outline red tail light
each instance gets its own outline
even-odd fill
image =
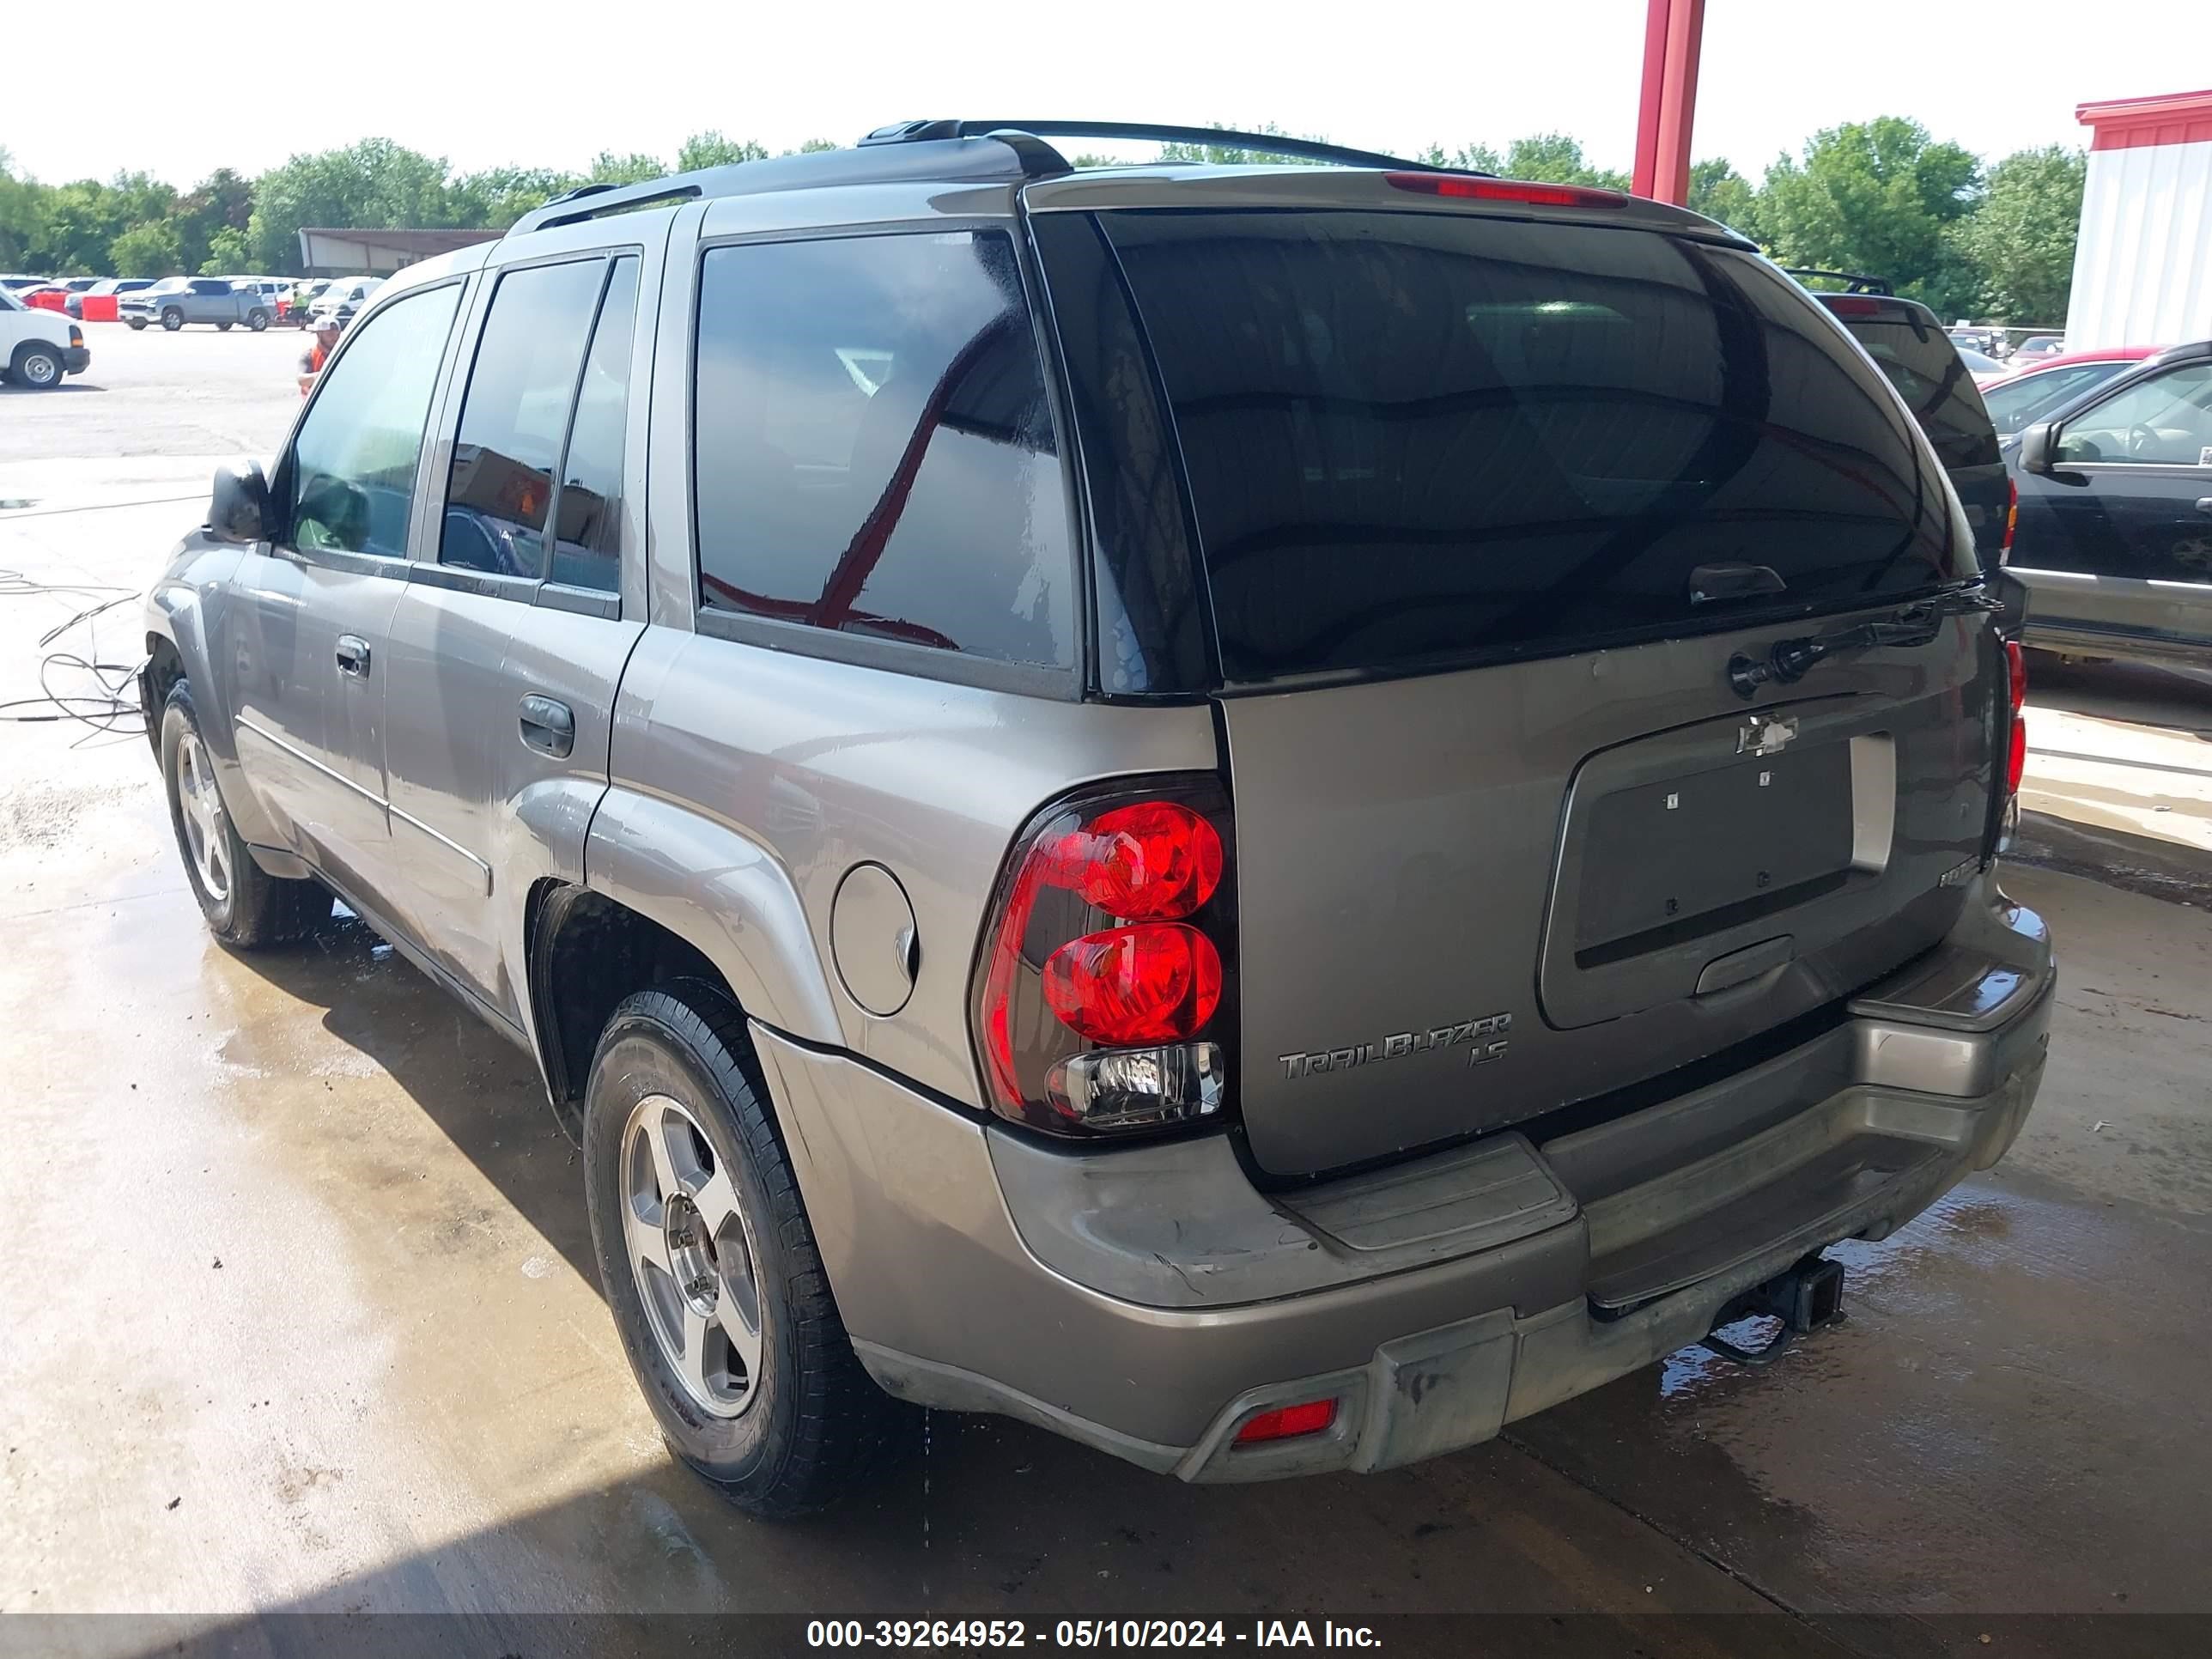
[[[2008,797],[2017,793],[2023,778],[2027,751],[2023,710],[2027,688],[2027,672],[2023,650],[2018,641],[2005,641],[2010,713],[2007,787]]]
[[[1077,797],[1044,810],[1025,828],[1011,854],[976,968],[974,1019],[988,1103],[1006,1118],[1058,1134],[1115,1133],[1190,1122],[1224,1109],[1233,1018],[1224,1006],[1233,981],[1234,917],[1227,855],[1228,799],[1216,777],[1165,779]]]
[[[1383,175],[1389,184],[1401,190],[1446,198],[1561,207],[1615,208],[1626,205],[1630,197],[1612,190],[1438,173],[1389,172]]]
[[[1235,1444],[1252,1444],[1318,1433],[1328,1430],[1336,1419],[1337,1401],[1334,1398],[1294,1405],[1261,1413],[1241,1425],[1235,1436]]]
[[[2016,482],[2008,478],[2008,502],[2000,551],[1999,564],[2006,563],[2013,548],[2017,528],[2019,493]]]

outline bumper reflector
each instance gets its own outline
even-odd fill
[[[1334,1423],[1338,1402],[1333,1398],[1319,1401],[1306,1402],[1264,1412],[1247,1420],[1236,1432],[1235,1443],[1243,1445],[1300,1437],[1324,1431]]]

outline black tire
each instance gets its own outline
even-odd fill
[[[303,939],[331,916],[331,901],[328,890],[314,879],[290,879],[270,876],[255,863],[224,809],[213,821],[219,840],[222,891],[214,891],[202,872],[187,827],[187,811],[180,793],[180,754],[190,737],[199,757],[209,753],[187,681],[179,680],[163,706],[158,753],[173,825],[189,884],[215,937],[232,948],[252,950]],[[211,772],[205,780],[208,788],[217,788]]]
[[[716,987],[686,981],[631,995],[617,1008],[600,1040],[587,1085],[583,1139],[586,1193],[604,1291],[635,1375],[672,1452],[740,1509],[766,1519],[816,1511],[842,1498],[880,1468],[918,1414],[880,1391],[859,1363],[843,1328],[792,1169],[774,1123],[741,1013]],[[740,1415],[720,1418],[701,1410],[675,1370],[648,1319],[623,1226],[625,1135],[638,1104],[655,1095],[672,1097],[696,1121],[718,1170],[730,1174],[746,1225],[761,1321],[761,1366]]]
[[[128,325],[132,331],[142,331],[149,325],[143,319],[134,317],[126,319]]]
[[[218,321],[215,325],[219,331],[229,331],[234,325],[232,321]]]
[[[25,342],[16,348],[9,363],[13,381],[32,390],[51,390],[61,385],[65,369],[59,351],[40,342]]]
[[[173,306],[163,309],[160,314],[161,325],[167,331],[175,331],[184,325],[184,317],[180,308]]]
[[[264,310],[257,308],[249,312],[246,322],[250,331],[256,332],[264,331],[269,325],[270,320],[269,314]]]

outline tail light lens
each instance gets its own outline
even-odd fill
[[[2027,688],[2027,674],[2024,653],[2018,641],[2007,641],[2005,646],[2008,680],[2008,694],[2010,711],[2008,769],[2006,793],[2009,797],[2017,793],[2023,778],[2027,751],[2023,710]]]
[[[1623,193],[1607,189],[1559,185],[1445,173],[1389,172],[1382,175],[1389,185],[1400,190],[1444,198],[1570,208],[1619,208],[1631,199]]]
[[[1336,1419],[1337,1401],[1332,1398],[1285,1407],[1259,1413],[1241,1425],[1235,1436],[1235,1443],[1242,1445],[1264,1443],[1318,1433],[1328,1430]]]
[[[975,973],[973,1020],[988,1104],[1001,1116],[1063,1135],[1118,1134],[1191,1123],[1224,1109],[1230,1066],[1235,934],[1227,794],[1218,777],[1161,779],[1073,797],[1040,811],[1015,842],[986,927]]]
[[[2007,563],[2014,545],[2017,526],[2019,494],[2016,481],[2008,478],[2008,501],[1998,562],[2001,565]]]

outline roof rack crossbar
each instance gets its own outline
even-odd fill
[[[1040,137],[1138,141],[1234,149],[1353,167],[1427,172],[1462,172],[1425,162],[1309,139],[1225,128],[1046,118],[992,120],[971,119],[908,121],[875,130],[860,141],[863,147],[1017,132]]]

